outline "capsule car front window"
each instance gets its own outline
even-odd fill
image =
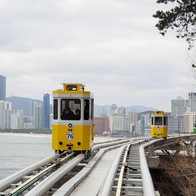
[[[155,117],[155,125],[162,125],[162,117]]]
[[[61,99],[61,120],[80,120],[81,112],[80,113],[81,109],[81,100],[79,99]]]

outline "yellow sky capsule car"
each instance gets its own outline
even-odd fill
[[[157,111],[152,114],[151,132],[151,136],[154,138],[167,138],[168,134],[167,118],[167,114],[163,111]]]
[[[52,149],[57,152],[68,151],[73,151],[79,153],[86,153],[90,157],[91,150],[94,143],[94,100],[93,95],[90,91],[86,91],[84,84],[71,84],[63,83],[63,89],[53,91],[53,112],[52,135]]]

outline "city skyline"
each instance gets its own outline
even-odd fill
[[[186,106],[181,113],[183,113],[185,111],[189,111],[188,108],[195,107],[195,108],[192,108],[192,111],[196,111],[196,106],[195,105],[194,103],[196,99],[196,93],[194,92],[188,92],[188,94],[189,102],[187,102]],[[7,87],[6,82],[6,77],[1,75],[0,76],[0,100],[4,100],[9,97],[6,96]],[[49,93],[45,93],[43,98],[42,101],[46,100],[46,97],[45,97],[47,94],[47,101],[49,105],[51,105],[53,101],[52,98]],[[173,108],[173,102],[175,99],[171,99],[170,104],[170,110],[164,112],[170,112],[174,113]],[[147,110],[162,110],[160,109],[154,108],[150,106],[138,105],[131,105],[137,107],[141,106],[142,107],[146,107],[151,108]],[[176,99],[179,99],[178,102],[182,102],[183,100],[187,101],[188,100],[178,95]],[[109,106],[113,107],[117,107],[117,106],[115,103],[110,104],[112,105],[106,105],[108,104],[103,105],[99,105],[100,107]],[[130,105],[128,106],[118,105],[118,108],[119,107],[123,107],[128,108],[126,107],[131,107]],[[18,97],[20,96],[16,96],[12,95],[11,97]],[[33,98],[29,98],[27,99],[32,99],[33,101]],[[50,110],[46,108],[44,108],[47,110]],[[24,98],[26,97],[22,97],[20,98]],[[94,103],[97,105],[99,104]],[[38,98],[37,100],[39,100]],[[189,105],[187,104],[189,103]],[[164,111],[163,109],[162,111]],[[45,119],[44,120],[45,122]]]
[[[35,100],[22,98],[22,103],[20,99],[20,101],[19,106],[16,106],[17,102],[12,100],[9,101],[7,97],[6,96],[7,85],[6,84],[6,77],[1,75],[0,76],[0,128],[3,129],[27,129],[31,128],[40,129],[50,129],[51,125],[50,118],[51,120],[50,94],[49,96],[48,92],[47,94],[43,94],[43,98],[42,101]],[[25,104],[28,110],[28,111],[24,108]],[[24,100],[28,100],[26,104],[24,102]]]
[[[126,106],[122,105],[118,105],[114,103],[102,105],[96,103],[94,104],[98,106],[99,107],[112,107],[114,105],[119,108],[120,107],[126,107],[124,108],[132,107],[139,108],[140,111],[142,107],[143,108],[148,108],[145,110],[159,110],[158,108],[154,108],[150,106],[140,105],[142,104],[138,105],[130,105]],[[189,92],[187,98],[187,99],[180,96],[177,96],[177,97],[170,100],[170,110],[168,111],[164,111],[167,112],[172,112],[172,102],[175,100],[179,100],[177,99],[181,100],[181,103],[184,99],[184,101],[188,101],[188,98],[193,101],[190,102],[190,104],[194,105],[194,102],[196,102],[196,97],[195,100],[191,99],[190,98],[190,94],[196,95],[196,93],[192,92]],[[29,97],[23,97],[17,96],[11,95],[13,96],[7,97],[6,98],[10,99],[8,98],[15,97],[29,99],[41,101],[43,101],[43,98],[42,100],[38,99],[34,99]],[[52,96],[48,93],[44,93],[47,94],[48,94],[50,98],[50,105],[52,105]],[[43,93],[42,97],[44,95]],[[142,111],[144,111],[143,109]]]
[[[151,117],[152,111],[146,111],[140,114],[136,111],[132,110],[126,113],[127,107],[119,107],[115,104],[109,105],[109,112],[104,107],[99,107],[99,112],[98,116],[94,118],[95,122],[96,128],[95,127],[96,134],[102,134],[124,135],[130,136],[131,135],[141,135],[145,136],[150,134]],[[33,100],[27,99],[29,108],[31,108],[28,117],[24,115],[24,109],[12,109],[13,102],[0,100],[0,115],[1,119],[0,128],[3,129],[24,129],[28,130],[35,129],[39,130],[44,129],[49,130],[51,129],[50,118],[52,120],[52,114],[50,111],[49,99],[50,95],[45,93],[43,96],[43,101]],[[196,93],[191,92],[189,95],[189,100],[185,100],[181,97],[177,97],[177,99],[171,101],[172,107],[172,112],[168,116],[168,125],[170,133],[181,132],[189,132],[193,131],[193,126],[195,122],[196,116],[196,102],[192,100],[196,99]],[[23,104],[25,99],[23,98]]]

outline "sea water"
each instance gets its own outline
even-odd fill
[[[51,135],[46,135],[28,134],[24,134],[4,133],[0,133],[0,180],[24,168],[42,160],[43,159],[48,157],[54,154],[54,152],[52,149],[51,143],[52,143],[51,139]]]
[[[30,134],[10,133],[0,133],[0,180],[1,180],[22,169],[38,162],[48,157],[53,155],[55,153],[52,149],[52,137],[49,133],[48,135],[43,134]],[[114,140],[114,138],[106,137],[95,137],[95,142],[101,142],[110,140]]]

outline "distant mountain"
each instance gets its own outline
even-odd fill
[[[23,110],[24,112],[24,116],[29,116],[29,102],[33,100],[34,101],[39,101],[41,100],[30,99],[32,98],[27,98],[21,97],[13,96],[11,97],[7,97],[6,100],[7,101],[12,103],[12,109],[15,110]]]
[[[159,110],[154,108],[138,105],[135,105],[131,106],[123,107],[125,108],[125,112],[127,116],[129,113],[130,112],[134,110],[138,113],[141,113],[147,111],[154,111]],[[108,117],[109,115],[110,117],[111,111],[111,105],[102,105],[104,106],[96,105],[95,103],[94,110],[95,110],[94,112],[95,116],[99,116],[98,115],[99,108],[104,107],[106,109]],[[119,106],[122,107],[124,106]]]
[[[42,101],[40,100],[39,100],[28,98],[13,96],[11,97],[7,97],[6,100],[12,103],[12,109],[14,110],[18,110],[22,109],[24,111],[24,115],[27,116],[29,115],[29,102],[32,101]],[[147,111],[156,111],[157,109],[149,107],[138,105],[135,105],[131,106],[124,107],[125,109],[126,115],[130,114],[128,113],[134,110],[138,113],[144,112]],[[105,107],[106,111],[107,111],[107,115],[110,116],[111,112],[111,105],[96,105],[95,103],[94,108],[94,114],[97,118],[98,114],[99,108],[104,107]],[[122,107],[121,105],[120,107]]]

